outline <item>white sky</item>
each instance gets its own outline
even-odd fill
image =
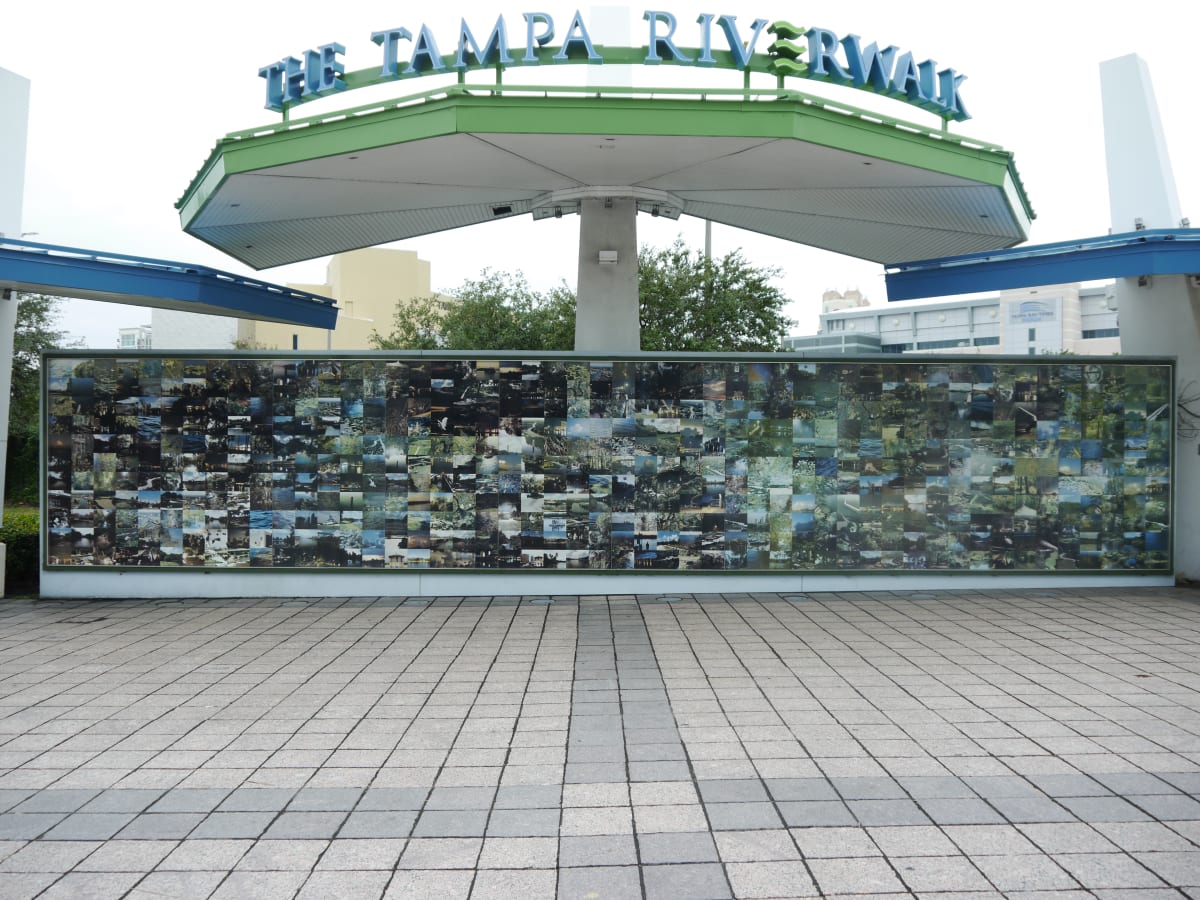
[[[297,0],[288,3],[47,0],[0,4],[0,65],[33,81],[23,230],[48,243],[194,262],[248,275],[251,270],[182,232],[174,205],[221,135],[279,119],[264,109],[264,84],[256,71],[281,57],[336,40],[346,46],[347,71],[378,65],[380,51],[370,40],[371,31],[429,23],[443,53],[452,48],[460,15],[482,37],[502,11],[513,46],[524,42],[522,12],[536,9],[553,14],[561,37],[576,5],[547,0],[533,5],[499,5],[468,0],[419,8],[411,4],[366,0],[341,5]],[[666,9],[678,16],[680,46],[696,46],[696,14],[736,14],[744,35],[754,17],[859,34],[865,43],[892,44],[968,75],[961,94],[973,118],[952,130],[1011,149],[1037,215],[1030,241],[1040,243],[1105,234],[1109,225],[1098,67],[1101,60],[1136,52],[1150,65],[1184,214],[1199,220],[1200,172],[1194,41],[1200,26],[1200,4],[1165,2],[1128,3],[1009,0],[1005,3],[909,4],[863,0],[855,4],[816,0],[799,5],[763,0],[734,3],[677,2],[631,6],[632,44],[645,43],[642,8]],[[485,268],[524,272],[536,288],[575,280],[577,219],[534,221],[520,218],[401,243],[432,262],[434,289],[448,290]],[[877,305],[886,301],[881,266],[717,225],[713,227],[715,256],[740,247],[754,264],[779,266],[799,333],[815,331],[822,290],[858,287]],[[96,349],[115,347],[118,327],[149,322],[150,310],[72,300],[62,325]],[[934,127],[938,120],[907,105],[794,79],[791,86]],[[663,247],[681,233],[696,248],[703,244],[703,222],[685,217],[676,223],[641,216],[638,241]],[[635,70],[635,84],[697,83],[701,77],[738,87],[741,75],[665,67]],[[272,281],[322,282],[326,259],[258,272]],[[583,78],[585,66],[516,70],[508,78],[544,83]],[[361,90],[311,107],[315,113],[368,100]],[[385,89],[395,96],[424,88],[409,81]]]

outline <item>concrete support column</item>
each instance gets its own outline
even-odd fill
[[[636,221],[637,201],[632,198],[585,198],[580,201],[580,225],[575,347],[577,351],[608,353],[640,351]]]
[[[1112,231],[1118,233],[1149,229],[1181,227],[1180,204],[1149,71],[1144,61],[1133,54],[1101,63],[1100,70]],[[1116,287],[1122,355],[1176,356],[1177,360],[1176,396],[1200,393],[1200,290],[1190,287],[1187,275],[1149,277],[1142,286],[1136,278],[1117,279]],[[1174,557],[1177,575],[1200,581],[1200,458],[1196,439],[1185,442],[1181,436],[1176,442],[1173,517]]]

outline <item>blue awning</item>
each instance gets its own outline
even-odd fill
[[[333,329],[337,319],[337,303],[332,299],[203,266],[17,240],[0,237],[0,288],[69,297]]]
[[[896,301],[1113,278],[1200,273],[1200,229],[1153,229],[1063,242],[895,264],[885,266],[888,301]]]

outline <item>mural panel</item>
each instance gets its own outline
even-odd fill
[[[57,353],[45,357],[46,566],[395,569],[763,570],[808,572],[850,570],[976,570],[1024,572],[1071,569],[1161,572],[1170,568],[1171,364],[1157,361],[810,360],[797,358],[656,360],[399,358],[381,354],[351,358],[112,356]]]

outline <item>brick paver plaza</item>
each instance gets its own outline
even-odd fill
[[[1188,589],[1132,589],[848,594],[547,597],[109,602],[6,601],[0,607],[0,897],[183,898],[676,898],[853,896],[1110,898],[1200,896],[1200,592]]]

